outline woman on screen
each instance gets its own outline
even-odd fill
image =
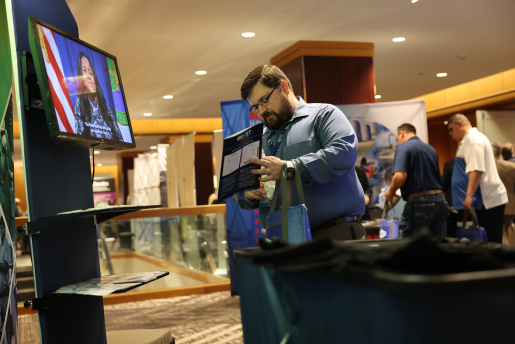
[[[97,75],[91,61],[85,53],[80,52],[77,59],[77,72],[79,85],[74,109],[75,115],[75,133],[77,134],[119,141],[123,141],[122,135],[117,123],[116,118],[107,105],[103,92],[98,81]]]

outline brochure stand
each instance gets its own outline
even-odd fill
[[[27,198],[29,223],[25,230],[30,236],[36,295],[34,306],[38,309],[41,344],[76,343],[106,343],[103,301],[101,296],[69,294],[51,294],[60,288],[100,277],[96,221],[108,218],[111,209],[63,214],[81,209],[90,209],[94,207],[91,179],[90,153],[88,148],[70,145],[61,145],[51,142],[44,113],[24,103],[25,95],[22,63],[24,51],[29,51],[28,18],[32,16],[41,19],[62,30],[78,37],[78,28],[65,0],[42,0],[36,3],[32,0],[7,0],[7,6],[10,25],[11,48],[16,58],[13,62],[15,85]],[[118,208],[122,213],[138,209]]]

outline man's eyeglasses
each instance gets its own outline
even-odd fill
[[[449,133],[453,131],[453,129],[456,125],[456,124],[450,127],[448,127],[448,129]]]
[[[254,105],[250,107],[250,111],[251,111],[256,114],[259,113],[259,107],[266,107],[270,104],[269,99],[273,93],[281,83],[280,81],[273,89],[268,96],[261,101]]]

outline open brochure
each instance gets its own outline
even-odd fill
[[[163,271],[158,271],[154,272],[149,272],[133,273],[117,275],[107,275],[100,278],[95,278],[82,282],[62,287],[53,293],[57,294],[74,294],[89,295],[104,296],[109,294],[122,292],[133,288],[169,274],[169,272]]]
[[[257,189],[260,187],[259,175],[250,174],[252,169],[261,169],[261,166],[250,163],[250,158],[261,158],[263,127],[263,123],[250,127],[224,139],[221,176],[220,177],[218,200],[226,199],[239,192]]]

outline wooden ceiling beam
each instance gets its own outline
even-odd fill
[[[511,69],[506,71],[458,85],[414,98],[411,100],[422,99],[426,102],[426,107],[427,119],[432,118],[451,115],[457,113],[480,108],[485,108],[515,102],[515,69]]]
[[[271,64],[281,67],[301,56],[340,56],[363,57],[374,57],[374,43],[354,42],[322,41],[299,41],[275,56],[271,58]]]

